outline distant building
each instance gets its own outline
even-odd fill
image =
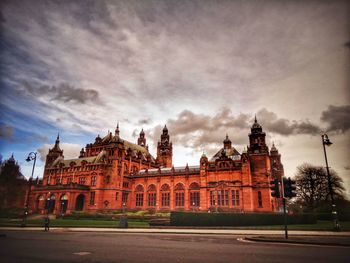
[[[24,208],[25,198],[26,192],[28,189],[28,182],[25,178],[20,171],[20,167],[15,159],[13,155],[2,163],[1,162],[0,171],[0,209]]]
[[[90,212],[105,210],[120,210],[124,207],[128,210],[172,211],[174,210],[197,211],[268,212],[278,211],[278,200],[272,198],[269,183],[272,179],[283,175],[283,166],[281,162],[281,156],[273,144],[270,153],[265,141],[265,133],[255,118],[249,137],[249,145],[246,151],[239,153],[233,146],[227,135],[223,142],[223,146],[210,160],[204,153],[200,158],[198,166],[173,167],[172,163],[173,151],[168,130],[165,125],[157,146],[157,155],[155,159],[149,152],[144,131],[142,130],[136,144],[122,139],[119,135],[118,125],[114,134],[110,133],[103,137],[97,136],[94,143],[89,143],[80,152],[79,158],[65,161],[58,136],[54,146],[47,155],[43,180],[41,184],[33,186],[31,198],[31,212],[70,213],[75,210]]]

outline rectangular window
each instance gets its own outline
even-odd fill
[[[148,196],[148,206],[156,206],[156,193],[149,193]]]
[[[122,194],[122,202],[126,204],[128,200],[128,193],[124,192]]]
[[[91,179],[91,186],[96,186],[96,176],[92,176]]]
[[[90,205],[94,205],[95,203],[95,192],[91,192],[90,195]]]
[[[86,180],[85,177],[80,177],[79,180],[79,184],[84,185]]]
[[[116,192],[115,197],[116,202],[118,199],[119,192]]]
[[[231,191],[232,201],[232,206],[238,206],[240,205],[240,201],[239,190],[233,190]]]
[[[162,204],[163,208],[165,206],[170,206],[170,194],[169,192],[166,192],[162,193]]]
[[[67,180],[67,184],[71,184],[72,182],[72,177],[68,177]]]
[[[128,188],[129,187],[129,183],[127,182],[123,182],[123,188]]]
[[[262,196],[261,191],[258,191],[258,207],[261,208],[263,207],[262,202]]]
[[[210,204],[211,206],[215,206],[216,204],[216,202],[215,199],[216,201],[215,196],[215,191],[210,191]]]
[[[226,190],[224,192],[224,202],[225,204],[223,205],[228,206],[229,204],[229,192],[230,191]]]
[[[229,204],[229,191],[227,190],[215,190],[210,192],[210,202],[211,206],[228,206]]]
[[[143,193],[137,193],[136,196],[136,206],[138,207],[142,207],[143,205]]]
[[[193,206],[199,206],[200,204],[200,192],[190,192],[190,205]]]
[[[184,192],[177,192],[176,195],[176,206],[180,207],[184,206]]]

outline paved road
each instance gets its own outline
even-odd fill
[[[348,247],[325,247],[298,245],[254,243],[237,241],[240,236],[229,235],[163,234],[110,233],[88,232],[56,232],[22,231],[2,231],[7,237],[0,237],[0,262],[155,262],[159,263],[164,262],[247,262],[251,263],[258,262],[309,262],[333,262],[350,262],[350,253]]]

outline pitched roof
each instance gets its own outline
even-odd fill
[[[225,156],[232,159],[233,160],[240,160],[240,153],[233,147],[232,147],[228,149],[222,148],[210,159],[210,162],[212,162],[218,159],[222,156]]]

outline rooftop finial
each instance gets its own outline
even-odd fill
[[[254,122],[257,123],[257,118],[255,113],[255,118]]]

